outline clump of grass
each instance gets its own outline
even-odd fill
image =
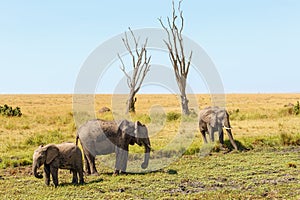
[[[170,111],[172,112],[168,112],[166,116],[168,122],[175,121],[181,118],[181,114],[176,112]]]
[[[295,135],[283,133],[281,133],[280,136],[280,141],[282,145],[287,146],[295,146],[300,145],[300,136],[299,134]]]
[[[150,115],[144,114],[138,114],[132,113],[131,116],[133,121],[139,121],[144,124],[147,124],[151,122],[151,120],[149,116]]]
[[[276,135],[268,137],[256,137],[246,140],[249,142],[251,139],[251,149],[255,148],[256,147],[270,147],[289,146],[299,146],[300,144],[300,134],[293,134],[281,133],[280,135]]]
[[[196,135],[193,141],[188,147],[189,148],[185,149],[184,155],[194,155],[200,152],[200,149],[202,145],[202,142],[198,135]]]
[[[291,115],[299,115],[300,111],[300,104],[298,100],[297,103],[295,105],[291,103],[288,104],[284,106],[285,108],[281,110],[280,110],[279,114],[286,116]]]
[[[294,104],[293,111],[296,116],[297,115],[300,113],[300,105],[298,100],[295,106]]]
[[[197,124],[198,120],[198,116],[193,114],[189,115],[185,115],[181,117],[182,119],[182,121],[187,122],[196,122]]]
[[[12,167],[27,166],[32,164],[31,153],[30,155],[27,153],[28,154],[16,156],[4,157],[1,160],[0,165],[0,169],[3,169]]]
[[[51,143],[60,143],[65,139],[62,133],[56,130],[54,131],[49,131],[45,133],[38,133],[31,136],[26,139],[25,142],[26,145],[35,146],[43,145]]]
[[[230,119],[231,120],[235,120],[239,121],[250,120],[267,119],[270,117],[270,113],[264,113],[260,111],[250,112],[252,113],[246,112],[248,113],[242,112],[240,112],[240,109],[235,109],[237,110],[233,110],[229,111]]]
[[[277,138],[273,138],[269,137],[270,138],[255,138],[253,142],[252,143],[253,146],[256,147],[254,146],[259,147],[277,147],[278,145],[278,140]]]

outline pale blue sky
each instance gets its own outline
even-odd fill
[[[30,1],[12,1],[0,1],[0,68],[1,72],[0,85],[0,93],[72,93],[77,76],[83,63],[90,53],[99,45],[110,38],[127,30],[129,26],[133,29],[149,27],[160,27],[157,18],[171,15],[171,0],[154,0],[150,1],[132,0],[121,1],[117,0],[103,1]],[[184,0],[183,7],[185,22],[184,34],[198,43],[212,59],[222,78],[226,93],[265,93],[300,92],[299,82],[300,68],[300,1],[296,0],[225,0]],[[194,86],[195,92],[206,92],[202,80],[192,79],[189,84]],[[98,92],[113,93],[113,84],[106,83]]]

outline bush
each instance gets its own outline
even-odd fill
[[[21,117],[22,115],[21,109],[18,107],[17,107],[13,109],[10,105],[9,107],[6,103],[4,106],[0,106],[0,114],[4,115],[5,116],[13,117],[14,116]]]
[[[282,145],[287,146],[299,146],[300,144],[300,137],[299,133],[297,136],[297,134],[295,135],[283,133],[281,133],[280,136],[280,140]]]
[[[300,112],[300,105],[298,100],[296,105],[294,105],[293,110],[295,115],[298,115]]]
[[[173,121],[174,121],[178,120],[181,116],[181,114],[179,113],[174,112],[171,112],[167,113],[167,121],[170,121],[168,122]]]

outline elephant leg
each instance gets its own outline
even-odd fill
[[[50,166],[50,172],[52,176],[53,182],[56,188],[58,185],[58,168],[57,168]]]
[[[214,142],[214,133],[213,126],[212,128],[209,124],[207,128],[208,130],[208,132],[210,139],[211,142]]]
[[[85,173],[88,175],[92,174],[91,173],[90,166],[86,155],[84,153],[84,159]]]
[[[96,169],[95,162],[95,157],[94,156],[90,156],[90,164],[89,162],[91,170],[91,174],[95,175],[99,175]]]
[[[86,158],[88,162],[86,163],[89,163],[85,166],[89,166],[90,171],[87,172],[91,172],[89,174],[95,175],[99,175],[96,169],[95,162],[95,156],[93,156],[90,152],[86,151],[85,155],[85,159]]]
[[[75,169],[75,171],[79,178],[79,184],[83,184],[84,182],[83,167],[83,163],[81,162],[76,162]],[[80,158],[79,161],[81,158],[80,156]]]
[[[45,180],[45,184],[48,185],[50,184],[50,166],[48,164],[44,164],[44,170]]]
[[[219,141],[223,146],[224,144],[224,133],[222,128],[223,127],[219,128]]]
[[[204,143],[208,143],[206,136],[206,134],[205,130],[201,130],[201,132]]]
[[[77,171],[75,170],[71,170],[73,175],[72,182],[72,184],[78,184],[78,182]]]
[[[79,184],[84,184],[83,172],[82,167],[77,170],[79,178]]]
[[[121,169],[120,167],[121,173],[126,173],[127,166],[128,156],[128,150],[124,150],[122,149],[121,164]]]
[[[126,172],[128,156],[128,146],[123,148],[117,147],[116,150],[116,157],[115,170],[114,175],[118,175],[121,170],[121,173],[125,173]]]
[[[226,130],[231,143],[236,151],[237,150],[238,150],[237,146],[234,140],[232,135],[231,130]]]
[[[121,149],[118,147],[116,147],[116,155],[115,168],[114,175],[118,175],[121,167],[121,162],[120,164],[121,160]]]

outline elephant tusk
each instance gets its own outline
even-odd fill
[[[227,130],[231,130],[233,128],[228,128],[230,127],[222,126]]]

